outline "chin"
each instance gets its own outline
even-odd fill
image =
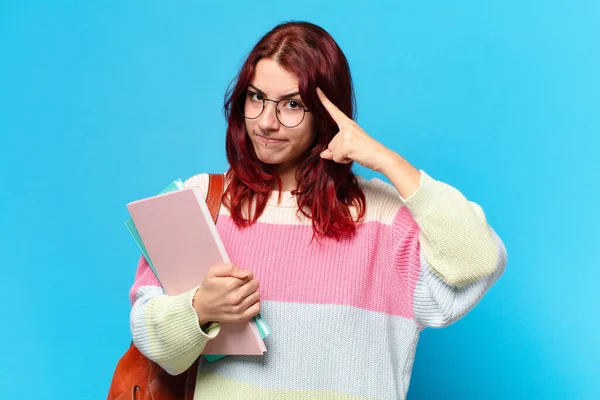
[[[260,161],[266,164],[278,164],[286,161],[287,157],[281,152],[275,152],[269,149],[266,149],[262,146],[254,145],[254,150],[257,157]]]
[[[288,160],[284,159],[286,158],[279,157],[267,156],[268,157],[260,156],[259,154],[258,159],[263,163],[269,165],[276,165],[281,164]]]
[[[270,166],[273,171],[277,170],[281,167],[285,165],[289,165],[291,161],[290,157],[287,157],[283,155],[269,154],[268,155],[257,153],[257,157],[259,161],[266,165]]]

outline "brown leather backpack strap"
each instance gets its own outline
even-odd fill
[[[186,372],[186,378],[184,391],[183,400],[193,400],[194,396],[196,382],[198,370],[199,362],[197,358],[196,360],[192,365]]]
[[[209,182],[206,201],[208,208],[215,223],[216,224],[218,218],[219,210],[221,205],[222,197],[224,189],[224,174],[209,174]]]

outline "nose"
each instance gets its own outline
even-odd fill
[[[260,129],[264,132],[275,131],[279,129],[280,125],[276,115],[277,112],[275,103],[267,101],[264,108],[262,113],[259,118],[258,123]]]

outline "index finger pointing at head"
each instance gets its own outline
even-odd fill
[[[329,100],[320,88],[317,88],[317,94],[321,102],[325,108],[329,113],[338,126],[340,127],[347,122],[350,118],[345,114],[335,105]]]

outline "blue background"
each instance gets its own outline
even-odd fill
[[[331,33],[348,56],[355,82],[359,114],[358,121],[367,132],[437,179],[450,183],[484,208],[489,221],[504,240],[510,255],[506,273],[476,308],[462,320],[444,330],[426,329],[418,347],[408,399],[591,399],[600,397],[599,295],[598,160],[600,125],[600,27],[600,2],[518,1],[514,0],[395,2],[242,2],[208,6],[189,1],[48,2],[2,1],[0,5],[0,267],[3,273],[0,384],[1,398],[40,399],[104,399],[117,360],[130,343],[128,293],[140,253],[122,223],[128,218],[125,203],[157,192],[174,179],[205,171],[225,171],[223,94],[248,52],[261,35],[283,20],[298,19],[318,23]],[[358,172],[370,178],[378,175],[357,167]]]

